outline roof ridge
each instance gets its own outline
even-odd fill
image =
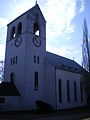
[[[75,61],[68,58],[66,58],[62,56],[49,52],[46,52],[46,57],[50,63],[51,64],[58,69],[61,69],[73,72],[77,73],[81,73],[82,69],[82,67]]]
[[[59,57],[70,60],[71,61],[73,61],[77,63],[77,62],[73,60],[63,56],[50,52],[46,51],[48,53],[56,56]]]

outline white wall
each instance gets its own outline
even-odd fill
[[[81,101],[80,85],[81,75],[76,73],[71,72],[57,69],[56,71],[56,75],[57,79],[56,77],[57,81],[57,103],[58,109],[64,109],[78,107],[83,106],[86,104],[86,100],[84,88],[83,86],[83,101]],[[60,104],[59,99],[59,95],[58,84],[58,80],[61,79],[61,83],[62,87],[61,86],[62,92],[62,101]],[[67,102],[67,80],[69,80],[69,84],[70,94],[70,102]],[[76,85],[77,91],[76,89],[77,95],[77,102],[75,101],[74,96],[74,81],[76,81]]]
[[[5,69],[4,76],[5,76],[4,80],[8,82],[10,82],[10,76],[11,72],[14,72],[15,77],[14,78],[14,82],[16,86],[20,93],[21,97],[20,101],[19,99],[21,105],[20,105],[22,108],[23,110],[24,101],[25,87],[24,82],[25,84],[25,60],[26,52],[25,54],[26,46],[26,37],[27,21],[26,17],[27,19],[27,14],[24,14],[24,15],[20,17],[11,23],[9,24],[8,29],[7,41],[6,46],[5,62]],[[22,37],[22,41],[20,46],[18,47],[15,46],[15,43],[16,37],[12,39],[10,39],[11,34],[11,30],[14,25],[16,29],[16,34],[17,32],[18,23],[22,22],[20,23],[22,23],[22,34],[20,36]],[[12,58],[16,57],[17,55],[17,63],[11,65],[11,58]]]
[[[16,96],[2,96],[2,98],[5,98],[5,103],[0,103],[0,111],[16,111],[21,110],[20,101],[20,97]],[[0,98],[1,98],[1,97],[0,96]]]
[[[25,71],[25,90],[24,88],[25,94],[25,101],[24,99],[25,105],[24,103],[25,109],[35,109],[36,107],[35,101],[39,100],[43,100],[44,93],[43,95],[44,88],[43,85],[44,87],[43,81],[44,83],[44,60],[46,52],[46,24],[43,20],[42,22],[42,18],[41,14],[38,13],[40,12],[38,9],[36,10],[32,13],[30,13],[30,18],[27,23],[28,24],[27,28],[28,32],[27,31],[26,45],[25,64],[26,62]],[[41,45],[40,47],[36,47],[33,43],[33,39],[34,35],[33,31],[34,31],[35,16],[34,15],[32,14],[37,14],[36,13],[40,15],[38,19],[38,22],[40,30],[40,36],[39,36],[41,40]],[[36,70],[38,73],[38,91],[35,91],[34,88],[34,76],[35,78],[34,74]],[[38,63],[34,63],[34,56],[39,56],[39,65]],[[31,19],[32,17],[32,21]]]
[[[45,91],[44,92],[44,96],[45,102],[50,103],[48,104],[52,105],[53,108],[56,109],[56,100],[55,95],[56,97],[55,88],[55,70],[53,66],[47,61],[47,58],[45,61],[45,76],[44,87]]]

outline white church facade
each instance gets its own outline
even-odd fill
[[[46,51],[46,21],[37,3],[36,5],[26,12],[8,24],[7,35],[6,45],[5,64],[4,80],[0,85],[0,110],[5,111],[9,111],[28,110],[32,110],[36,109],[36,104],[34,103],[38,100],[41,100],[49,104],[53,107],[54,110],[68,109],[73,108],[84,106],[86,105],[86,96],[83,84],[82,77],[82,67],[77,63],[73,60],[68,59],[57,55]]]

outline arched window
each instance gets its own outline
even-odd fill
[[[34,23],[34,34],[38,36],[39,36],[39,31],[40,33],[39,29],[39,25],[36,23]]]
[[[14,72],[11,72],[10,77],[10,81],[13,85],[14,81]]]
[[[59,102],[62,102],[62,87],[61,83],[62,85],[61,80],[60,78],[58,81],[58,86],[59,98]]]
[[[15,33],[15,26],[14,26],[11,31],[11,39],[12,39],[16,36]]]
[[[34,90],[37,91],[38,91],[38,73],[39,72],[35,71],[34,78]]]
[[[16,33],[21,34],[22,32],[22,24],[21,21],[18,25],[18,32]]]
[[[77,90],[76,81],[74,81],[74,99],[76,103],[77,101]]]
[[[70,102],[70,88],[68,87],[70,87],[69,83],[70,85],[69,80],[67,80],[67,102]]]
[[[83,93],[82,82],[80,80],[80,89],[81,97],[81,101],[83,101]]]

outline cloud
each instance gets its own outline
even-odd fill
[[[9,19],[4,18],[0,18],[0,28],[5,27],[7,26],[8,20]]]
[[[2,59],[4,57],[3,53],[5,46],[6,39],[7,27],[8,20],[5,18],[0,18],[0,34],[1,32],[0,37],[0,58],[2,55]]]
[[[5,54],[5,45],[4,44],[0,44],[0,60],[4,60]]]
[[[84,10],[85,6],[85,0],[81,0],[81,5],[79,11],[81,14]]]
[[[46,50],[50,52],[54,53],[58,55],[63,56],[65,57],[73,60],[74,57],[74,59],[77,63],[81,64],[81,59],[82,59],[80,47],[77,45],[76,46],[74,45],[70,47],[65,46],[59,47],[58,48],[54,46],[54,47],[47,43],[47,47]]]
[[[13,0],[15,2],[18,0]]]
[[[75,15],[76,5],[76,1],[78,0],[72,0],[74,1],[70,0],[48,0],[48,1],[45,8],[44,6],[45,11],[46,9],[45,16],[45,17],[47,21],[47,36],[52,36],[52,38],[55,38],[60,35],[64,33],[63,32],[66,34],[74,32],[75,29],[74,28],[72,24],[71,23],[74,18],[76,14]]]
[[[11,16],[12,20],[16,18],[31,8],[34,4],[32,3],[34,3],[33,0],[24,0],[26,1],[22,0],[24,1],[20,0],[19,1],[17,0],[13,0],[14,2],[13,3],[15,7],[15,10],[12,4],[10,4],[9,8],[10,6],[10,12],[9,13]],[[12,13],[13,11],[13,15]],[[10,19],[9,21],[11,21]],[[11,13],[11,11],[12,11],[12,12]]]
[[[66,40],[70,41],[71,37],[71,34],[75,32],[76,28],[75,24],[72,24],[72,22],[77,15],[77,11],[78,11],[79,13],[79,9],[77,10],[77,4],[77,0],[48,0],[47,5],[46,3],[44,7],[43,6],[44,11],[43,9],[44,13],[43,11],[45,17],[47,21],[47,32],[46,30],[47,38],[47,51],[49,51],[65,57],[72,59],[74,58],[74,60],[78,62],[80,64],[81,64],[81,60],[82,56],[81,55],[81,51],[80,44],[77,45],[73,40],[73,45],[72,45],[69,47],[68,48],[69,43],[65,43]],[[79,0],[79,4],[78,5],[80,5],[82,6],[78,8],[83,8],[84,4],[84,0],[81,0],[81,3],[80,0]],[[63,40],[63,43],[60,42]]]

